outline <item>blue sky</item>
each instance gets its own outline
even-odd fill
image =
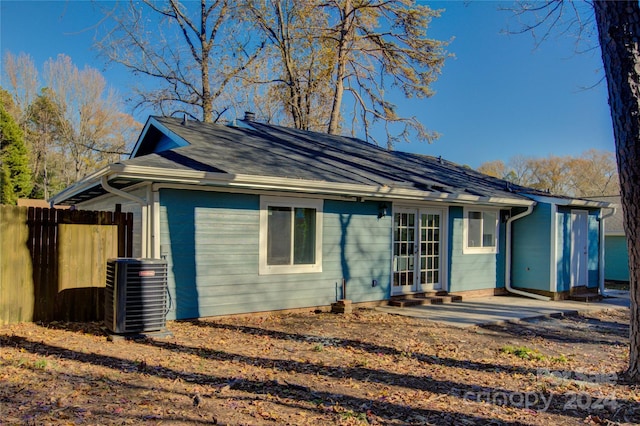
[[[591,148],[614,151],[613,134],[604,81],[587,91],[604,76],[599,49],[580,55],[574,54],[574,40],[567,36],[552,38],[536,48],[531,35],[507,35],[502,31],[517,24],[510,14],[498,9],[511,6],[511,1],[443,1],[425,2],[434,8],[445,9],[441,18],[435,19],[429,31],[429,37],[445,40],[454,39],[447,49],[456,57],[447,61],[439,79],[434,85],[436,93],[431,99],[407,101],[397,99],[401,113],[415,115],[429,128],[442,134],[441,138],[432,144],[417,142],[397,145],[395,149],[443,157],[458,163],[476,167],[484,162],[499,159],[505,161],[516,155],[542,157],[550,155],[578,155]],[[78,67],[91,66],[102,71],[105,79],[125,97],[133,77],[124,70],[105,66],[91,47],[95,32],[91,27],[101,19],[97,9],[89,0],[62,1],[16,1],[0,0],[0,50],[3,57],[6,52],[30,54],[39,68],[49,58],[64,52]],[[136,116],[137,120],[144,121],[146,117]]]

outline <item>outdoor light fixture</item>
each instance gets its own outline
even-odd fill
[[[378,217],[379,219],[384,217],[387,216],[388,212],[386,211],[389,209],[389,205],[386,203],[379,203],[378,208]]]

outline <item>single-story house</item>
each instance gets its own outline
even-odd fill
[[[621,206],[621,199],[619,195],[615,195],[589,198],[593,200],[611,203],[617,206],[615,213],[609,218],[607,218],[604,236],[605,258],[605,280],[616,282],[629,282],[630,278],[629,271],[629,262],[627,241],[623,223],[623,212]]]
[[[168,320],[330,305],[345,297],[355,303],[380,303],[399,296],[430,292],[465,294],[493,294],[510,291],[534,297],[562,297],[577,289],[596,289],[603,284],[602,217],[609,212],[610,203],[556,196],[493,178],[441,158],[387,150],[354,138],[291,129],[244,119],[226,125],[155,116],[148,119],[129,159],[100,169],[53,197],[52,203],[90,209],[130,211],[134,213],[135,257],[166,259],[169,268],[168,285],[172,303]]]

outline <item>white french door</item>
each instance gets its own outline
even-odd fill
[[[419,209],[401,208],[394,210],[393,249],[393,274],[391,295],[396,295],[442,289],[443,273],[443,243],[444,215],[442,210],[423,208]]]

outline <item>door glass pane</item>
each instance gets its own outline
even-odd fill
[[[423,229],[421,229],[421,236],[423,240],[421,242],[421,254],[420,271],[421,283],[433,286],[439,284],[439,263],[440,223],[440,214],[429,213],[421,215],[422,219]]]
[[[398,260],[397,265],[398,271],[403,271],[407,269],[407,258],[403,256],[401,257],[399,257]]]
[[[393,282],[394,287],[403,287],[403,291],[409,291],[414,289],[416,274],[416,262],[422,261],[417,257],[417,253],[421,248],[415,240],[422,235],[416,235],[416,224],[420,223],[422,219],[416,218],[415,213],[405,212],[403,213],[394,213],[394,217],[393,268],[394,271]]]

